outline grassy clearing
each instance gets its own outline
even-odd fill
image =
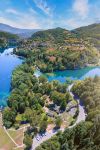
[[[64,128],[68,127],[73,120],[73,118],[66,112],[65,112],[61,114],[61,117],[63,121],[62,126]]]
[[[9,137],[6,133],[2,125],[2,121],[1,112],[0,114],[0,150],[14,150],[14,149],[16,146]],[[8,132],[13,139],[19,146],[23,144],[23,129],[19,130],[13,131],[12,130],[8,130]],[[18,150],[25,150],[22,148],[15,148]]]
[[[21,130],[17,130],[15,131],[9,130],[8,132],[10,135],[18,145],[22,145],[23,143],[23,132],[24,132],[22,128]]]
[[[0,150],[11,150],[16,146],[14,144],[5,132],[5,131],[2,125],[2,117],[0,112]]]
[[[16,146],[14,144],[5,132],[3,128],[4,127],[0,127],[0,150],[14,150],[12,149]]]

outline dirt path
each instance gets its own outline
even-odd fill
[[[14,149],[20,148],[25,146],[23,145],[25,144],[19,145],[17,144],[13,138],[12,138],[7,130],[3,125],[2,117],[2,113],[0,111],[0,127],[4,129],[5,132],[10,139],[14,144],[16,147]],[[26,128],[24,127],[23,127],[18,130],[24,129],[23,134],[23,139],[24,137],[24,132]],[[15,131],[17,130],[12,130]]]

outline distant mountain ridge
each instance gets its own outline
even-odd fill
[[[18,44],[19,38],[20,37],[15,34],[12,34],[8,32],[0,31],[0,52],[4,49],[10,46],[14,46]]]
[[[34,33],[40,30],[41,29],[24,29],[13,27],[9,25],[1,23],[0,24],[0,31],[9,32],[10,33],[19,35],[21,37],[28,38],[29,37]]]
[[[93,24],[86,26],[75,29],[71,32],[73,32],[77,34],[82,38],[85,40],[90,41],[91,45],[92,43],[100,52],[100,23],[97,23]]]

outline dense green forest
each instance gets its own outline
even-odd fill
[[[12,84],[11,82],[12,91],[8,99],[7,104],[8,102],[8,107],[5,108],[3,112],[3,122],[5,127],[8,128],[12,127],[12,126],[17,129],[18,128],[23,124],[29,123],[30,125],[31,131],[26,131],[29,132],[25,134],[25,144],[28,145],[27,141],[28,139],[32,139],[36,133],[40,132],[44,132],[46,129],[48,124],[52,123],[59,128],[61,125],[61,118],[59,118],[57,113],[55,111],[51,111],[53,112],[53,117],[49,117],[46,112],[45,113],[44,107],[48,109],[51,105],[47,102],[49,98],[50,99],[49,101],[54,105],[56,104],[59,108],[59,112],[64,112],[66,107],[67,107],[68,102],[72,101],[73,99],[70,94],[66,91],[67,85],[66,83],[62,84],[57,81],[48,82],[46,78],[43,75],[38,78],[34,76],[34,72],[35,68],[34,67],[30,65],[30,66],[26,63],[22,64],[22,65],[15,69],[12,75]],[[75,117],[77,116],[76,114]]]
[[[72,90],[75,95],[76,93],[76,96],[80,97],[81,101],[84,103],[87,114],[88,114],[85,122],[82,122],[73,128],[71,129],[66,129],[63,134],[60,132],[55,136],[42,144],[37,148],[35,149],[38,150],[76,150],[100,150],[100,78],[98,77],[93,78],[95,79],[88,78],[90,79],[86,79],[83,81],[77,81],[74,85]]]
[[[14,46],[12,45],[16,45],[19,38],[18,36],[10,33],[0,31],[0,50],[1,52],[3,48],[6,48],[11,45]]]
[[[100,52],[100,23],[96,23],[98,24],[94,24],[83,27],[78,28],[74,30],[74,33],[76,33],[82,38],[85,40],[90,41],[91,44],[94,45]]]
[[[96,48],[95,48],[87,41],[82,40],[82,38],[76,34],[73,33],[67,30],[61,28],[57,28],[55,29],[51,29],[44,31],[40,31],[33,34],[31,38],[26,40],[21,41],[19,45],[14,51],[17,55],[19,55],[23,56],[27,58],[27,62],[30,64],[36,65],[42,72],[51,72],[55,70],[74,69],[80,68],[89,65],[87,64],[91,64],[93,65],[98,64],[99,60],[99,54]]]
[[[98,77],[93,78],[95,79],[88,78],[90,79],[86,79],[85,81],[77,81],[77,83],[73,86],[73,90],[72,88],[74,94],[78,95],[85,105],[86,109],[88,113],[93,112],[94,112],[94,110],[95,108],[95,112],[97,110],[99,110],[100,104],[100,98],[99,100],[100,96],[100,78]]]
[[[20,41],[18,47],[14,49],[14,53],[18,55],[23,56],[26,58],[23,64],[14,70],[12,76],[11,89],[11,93],[7,101],[8,105],[3,112],[3,120],[5,127],[9,128],[13,126],[17,129],[23,124],[29,123],[30,127],[25,134],[24,142],[26,146],[26,149],[30,149],[32,143],[32,139],[36,133],[45,131],[49,123],[54,123],[55,127],[60,128],[62,120],[59,116],[59,112],[64,112],[66,110],[67,104],[73,100],[70,94],[66,90],[68,84],[62,84],[57,81],[48,82],[44,76],[40,76],[38,79],[34,74],[34,70],[35,72],[37,66],[43,72],[51,72],[55,70],[74,69],[80,68],[89,65],[87,64],[97,65],[99,60],[100,55],[98,51],[88,40],[84,40],[77,34],[61,28],[57,28],[44,31],[40,31],[36,33],[29,39],[25,39]],[[96,77],[93,79],[87,79],[83,81],[77,81],[74,85],[72,90],[74,94],[80,98],[84,104],[86,110],[88,114],[85,122],[81,123],[72,129],[66,129],[63,134],[61,132],[48,141],[42,144],[37,150],[87,150],[99,150],[100,148],[100,102],[100,78]],[[7,42],[13,40],[16,44],[16,35],[10,35],[7,33],[1,33],[1,46],[7,46]],[[44,108],[52,109],[51,108],[50,102],[60,108],[57,113],[53,113],[53,118],[47,115],[46,110],[45,112]],[[75,117],[78,115],[75,115],[73,121],[75,121]]]

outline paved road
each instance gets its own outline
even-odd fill
[[[77,98],[76,100],[78,101],[79,109],[79,114],[78,114],[76,122],[71,126],[67,127],[70,128],[71,128],[75,126],[82,121],[85,121],[87,115],[85,111],[84,106],[81,104],[79,99]],[[68,88],[68,90],[71,96],[74,98],[74,95],[71,91],[71,90],[73,86],[73,84],[71,84]]]
[[[52,130],[50,133],[46,133],[46,136],[41,137],[38,142],[37,138],[36,140],[36,137],[34,137],[32,146],[32,150],[35,150],[36,148],[37,147],[42,143],[47,140],[49,139],[58,132],[58,130],[54,132]],[[79,113],[76,121],[73,125],[68,127],[68,128],[72,128],[78,124],[79,122],[84,121],[85,121],[86,117],[86,112],[85,114],[84,105],[83,107],[80,103],[80,100],[79,99],[75,99],[78,101],[79,107]],[[67,92],[68,90],[70,94],[74,99],[74,96],[72,92],[71,91],[71,90],[73,86],[73,84],[69,85],[69,86],[67,90]],[[64,131],[64,129],[59,129],[62,131]],[[38,134],[37,137],[39,136]]]
[[[50,133],[46,133],[46,136],[44,136],[38,141],[36,138],[36,136],[33,140],[32,150],[36,150],[34,149],[40,145],[40,144],[49,139],[58,132],[53,132],[55,133],[52,132]],[[38,135],[37,134],[37,136],[38,136]]]

